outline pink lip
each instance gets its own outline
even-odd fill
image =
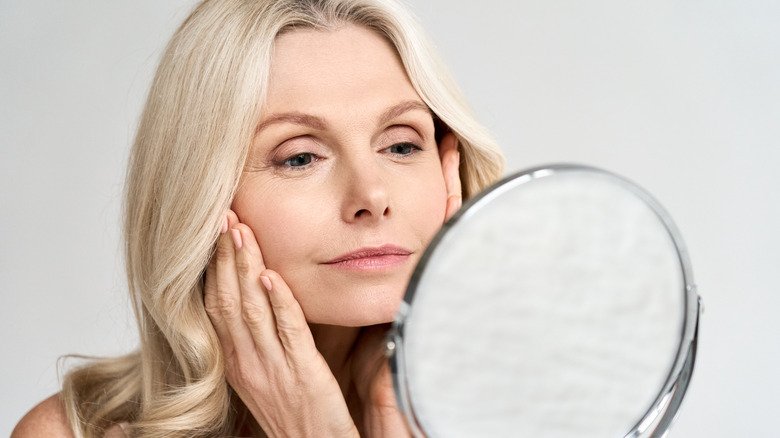
[[[324,263],[324,264],[343,269],[363,271],[374,271],[391,269],[405,263],[409,258],[412,252],[406,249],[392,245],[383,245],[385,246],[370,248],[362,248],[358,250],[344,254]]]

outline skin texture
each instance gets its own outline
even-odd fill
[[[23,417],[12,432],[11,438],[36,437],[74,438],[74,435],[67,421],[63,403],[59,394],[55,394],[40,403]],[[116,425],[109,428],[105,433],[104,438],[122,438],[126,436],[120,425]]]
[[[393,48],[385,40],[367,29],[346,25],[334,31],[298,30],[279,36],[272,62],[267,102],[238,192],[224,225],[215,256],[206,274],[206,307],[226,353],[226,377],[268,436],[409,436],[395,402],[388,365],[380,349],[387,323],[393,318],[413,268],[436,231],[460,206],[457,141],[452,134],[446,134],[437,146],[432,115],[412,87]]]
[[[272,61],[267,100],[233,206],[226,215],[216,251],[206,272],[205,305],[224,351],[227,379],[268,436],[279,437],[392,437],[409,436],[395,402],[388,364],[381,351],[383,336],[396,311],[412,271],[435,232],[461,205],[457,141],[449,132],[436,144],[432,115],[412,87],[394,49],[383,38],[364,28],[347,25],[332,31],[298,30],[279,36]],[[12,437],[72,436],[57,395],[32,410],[19,424]],[[106,436],[124,436],[119,427],[113,427]]]
[[[11,434],[11,438],[34,437],[54,437],[71,438],[74,436],[69,427],[62,402],[58,395],[54,395],[43,401],[35,407],[22,418]]]
[[[265,111],[233,207],[236,214],[257,236],[266,266],[280,273],[292,290],[310,323],[363,326],[392,321],[412,270],[432,237],[443,223],[447,196],[431,114],[411,85],[395,52],[385,40],[365,29],[348,26],[334,32],[307,30],[284,34],[276,41]],[[386,262],[398,262],[398,266],[360,270],[326,262],[361,248],[376,248],[390,244],[410,253]]]

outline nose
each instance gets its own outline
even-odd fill
[[[388,217],[391,213],[391,204],[388,183],[382,174],[380,165],[371,156],[360,160],[356,159],[343,162],[342,174],[344,187],[342,212],[343,220],[349,223],[362,221],[367,222],[376,222]]]

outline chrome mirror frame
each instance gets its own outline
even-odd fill
[[[563,172],[578,171],[595,172],[612,180],[637,196],[646,203],[663,223],[675,246],[683,278],[684,293],[683,325],[676,356],[665,383],[654,401],[634,427],[625,434],[623,438],[663,438],[677,414],[691,379],[696,355],[699,321],[702,310],[702,302],[697,292],[687,251],[677,228],[664,208],[648,193],[637,185],[619,176],[598,168],[573,164],[555,164],[533,168],[515,173],[503,179],[472,198],[444,225],[431,242],[414,271],[399,309],[386,340],[385,352],[389,360],[397,402],[406,419],[410,431],[416,437],[426,437],[423,428],[415,415],[413,404],[409,394],[404,343],[406,323],[422,276],[433,255],[438,244],[458,222],[465,220],[502,193],[534,179],[547,178]]]

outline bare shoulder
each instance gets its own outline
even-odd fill
[[[74,435],[68,423],[64,405],[59,394],[55,394],[42,402],[36,406],[23,417],[12,432],[11,438],[43,437],[66,438],[73,438]]]

